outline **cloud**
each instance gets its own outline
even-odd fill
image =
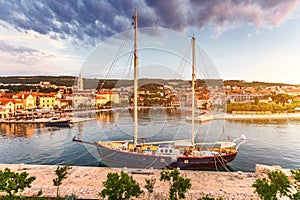
[[[0,40],[0,51],[12,58],[17,62],[22,64],[30,66],[35,64],[42,59],[46,59],[54,57],[53,55],[31,48],[22,46],[18,46],[10,45]]]
[[[152,0],[138,1],[130,0],[126,1],[114,0],[68,0],[64,1],[52,0],[41,1],[43,0],[31,1],[21,0],[17,3],[14,1],[0,1],[0,19],[13,25],[17,30],[25,33],[29,30],[32,30],[55,40],[70,40],[76,45],[81,44],[93,46],[100,41],[117,33],[127,30],[132,21],[131,16],[135,7],[139,12],[139,27],[161,26],[184,32],[189,28],[196,28],[201,29],[209,27],[213,30],[212,34],[219,35],[230,29],[242,26],[253,26],[266,28],[270,28],[278,26],[283,22],[296,7],[300,0],[272,0],[268,1],[252,0],[239,1],[235,0],[174,0],[170,1]]]

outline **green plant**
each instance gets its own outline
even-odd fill
[[[31,187],[31,183],[36,179],[34,176],[30,177],[27,175],[30,175],[26,172],[18,173],[12,171],[8,168],[6,168],[2,171],[0,171],[0,191],[7,192],[10,197],[10,198],[16,194],[16,193],[21,192],[26,188],[30,188]]]
[[[57,186],[57,198],[59,198],[59,187],[62,183],[63,180],[67,178],[67,171],[72,168],[69,166],[64,166],[62,167],[57,167],[57,170],[56,168],[55,172],[57,176],[55,179],[53,179],[54,186]]]
[[[276,200],[278,195],[281,197],[283,196],[287,196],[288,197],[292,200],[300,200],[300,169],[296,170],[291,170],[292,177],[290,181],[286,175],[282,172],[281,171],[277,171],[269,172],[268,175],[268,179],[265,178],[261,179],[257,179],[253,185],[256,188],[255,191],[259,196],[261,198],[267,200]]]
[[[251,186],[255,187],[255,191],[259,196],[261,199],[268,200],[277,200],[278,198],[278,194],[281,198],[283,196],[287,196],[290,188],[290,182],[287,176],[281,171],[271,171],[273,172],[268,172],[268,179],[264,178],[260,179],[256,179],[254,184]]]
[[[206,195],[206,196],[199,199],[197,200],[214,200],[216,199],[212,197],[211,197],[208,195]],[[220,197],[215,200],[223,200],[224,199]]]
[[[148,198],[150,199],[151,192],[152,194],[154,191],[154,186],[156,182],[156,179],[152,177],[151,179],[145,179],[146,183],[145,188],[147,189],[148,193]]]
[[[65,200],[75,200],[76,199],[76,195],[75,194],[71,194],[73,195],[67,196],[66,195]]]
[[[41,188],[38,192],[37,196],[41,196],[43,193],[42,189]]]
[[[160,174],[161,175],[160,178],[161,181],[168,181],[170,182],[169,199],[172,200],[184,199],[185,198],[185,194],[191,187],[190,179],[186,178],[183,178],[180,174],[180,172],[176,169],[170,170],[166,168],[162,170]]]
[[[128,175],[127,173],[121,172],[121,176],[117,173],[108,173],[107,178],[107,179],[104,183],[103,181],[104,189],[100,192],[100,196],[104,198],[107,196],[109,200],[126,200],[131,198],[132,197],[137,197],[143,192],[140,188],[138,183],[133,179],[133,177]]]
[[[292,180],[292,185],[296,190],[297,191],[293,194],[289,195],[290,198],[294,200],[299,200],[300,198],[300,169],[296,170],[291,170],[293,181]]]

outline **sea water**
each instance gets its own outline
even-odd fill
[[[84,122],[76,123],[70,128],[64,128],[46,127],[42,125],[34,124],[0,124],[0,163],[14,163],[64,165],[93,166],[99,166],[99,157],[95,147],[92,145],[77,143],[72,141],[74,136],[83,140],[91,142],[96,141],[119,140],[131,140],[133,137],[133,128],[132,117],[130,113],[113,113],[109,112],[96,115],[96,119],[92,119]],[[240,146],[236,159],[229,164],[229,168],[234,171],[255,171],[255,164],[277,165],[287,168],[296,169],[300,168],[300,121],[292,120],[252,120],[234,121],[215,120],[202,123],[197,123],[195,128],[196,134],[195,139],[199,142],[212,142],[218,140],[227,141],[231,141],[243,135],[247,138],[247,143]],[[138,130],[140,138],[147,138],[148,141],[190,140],[191,134],[191,123],[185,120],[184,116],[177,113],[169,113],[158,111],[139,116],[139,126]]]

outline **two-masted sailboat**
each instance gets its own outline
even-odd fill
[[[231,161],[235,159],[240,145],[246,141],[241,139],[238,145],[236,141],[232,142],[199,143],[195,143],[195,138],[194,119],[192,122],[191,141],[161,141],[148,143],[144,140],[141,142],[138,141],[138,65],[137,37],[138,31],[137,21],[138,19],[136,10],[133,17],[134,21],[134,82],[134,134],[133,141],[103,141],[91,143],[96,147],[100,157],[100,162],[105,165],[111,167],[145,168],[152,168],[161,169],[166,167],[171,168],[190,169],[213,168],[220,166],[224,166]],[[194,70],[195,66],[195,38],[193,35],[192,40],[192,98],[192,120],[195,116],[195,91],[195,74]],[[83,141],[76,139],[72,139],[77,142],[83,142]]]

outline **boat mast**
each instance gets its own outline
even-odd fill
[[[136,146],[138,142],[138,103],[137,99],[138,95],[138,61],[137,42],[137,33],[138,29],[137,22],[138,18],[137,15],[137,11],[135,8],[135,12],[133,17],[134,23],[134,62],[134,139],[133,137],[134,146]]]
[[[195,37],[193,33],[192,40],[192,127],[191,140],[191,144],[193,148],[194,146],[195,130],[194,120],[195,114],[195,71],[194,73],[195,69]]]

